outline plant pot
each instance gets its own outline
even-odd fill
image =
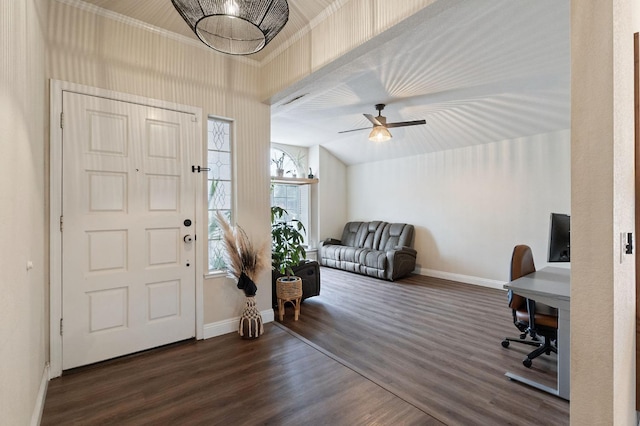
[[[253,339],[257,338],[265,332],[261,315],[256,306],[255,296],[247,296],[245,307],[241,314],[238,332],[239,332],[240,336],[246,339]]]
[[[282,176],[283,178],[284,173],[284,169],[277,169],[276,172],[276,176],[281,178]]]
[[[284,317],[284,307],[285,303],[290,302],[294,307],[295,311],[294,320],[297,321],[300,313],[300,305],[303,292],[302,291],[302,278],[295,276],[284,276],[276,279],[276,295],[277,299],[279,320],[282,322]]]

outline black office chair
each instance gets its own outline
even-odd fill
[[[557,309],[542,304],[538,304],[534,301],[515,294],[510,289],[508,293],[509,306],[512,310],[514,324],[522,334],[517,338],[506,338],[501,342],[504,348],[509,347],[510,342],[516,342],[538,347],[523,360],[524,367],[531,368],[532,360],[544,353],[548,355],[552,352],[557,353],[557,348],[553,342],[557,342],[558,314]],[[511,281],[536,271],[531,248],[525,245],[519,245],[514,248],[511,263]],[[545,340],[541,343],[537,336],[542,336]],[[531,340],[526,339],[527,335],[531,336]]]

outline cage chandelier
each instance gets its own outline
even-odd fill
[[[172,0],[173,5],[201,41],[213,49],[224,53],[236,55],[246,55],[258,52],[268,44],[282,29],[288,21],[289,13],[287,0]]]

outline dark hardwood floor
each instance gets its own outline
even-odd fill
[[[501,348],[500,342],[505,335],[516,335],[503,292],[448,281],[416,276],[392,283],[322,267],[322,287],[320,296],[308,299],[303,303],[299,321],[293,321],[293,309],[288,307],[283,324],[266,324],[265,334],[256,340],[242,340],[236,333],[202,341],[189,341],[70,371],[49,383],[42,425],[95,424],[137,425],[142,424],[307,425],[436,425],[561,425],[569,423],[569,403],[507,379],[503,373],[509,370],[552,386],[555,376],[555,359],[537,359],[529,371],[520,362],[530,348],[514,344],[508,349]]]
[[[544,356],[535,360],[531,369],[524,368],[521,361],[533,347],[514,343],[506,350],[500,343],[505,336],[518,336],[507,305],[506,293],[502,291],[417,275],[395,282],[387,282],[323,267],[321,296],[308,299],[302,304],[300,319],[294,322],[292,311],[287,311],[283,325],[349,364],[353,369],[444,423],[452,425],[558,425],[569,424],[569,402],[508,379],[503,374],[509,371],[555,388],[556,372],[556,356]]]

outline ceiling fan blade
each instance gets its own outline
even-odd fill
[[[422,125],[426,124],[426,120],[417,120],[413,121],[399,122],[391,123],[387,123],[386,126],[387,128],[391,128],[409,126],[418,125]]]
[[[370,114],[363,114],[370,122],[376,126],[384,125],[378,119]]]
[[[371,127],[366,127],[364,128],[352,129],[350,130],[340,131],[337,133],[345,133],[357,131],[366,130],[371,130]]]

